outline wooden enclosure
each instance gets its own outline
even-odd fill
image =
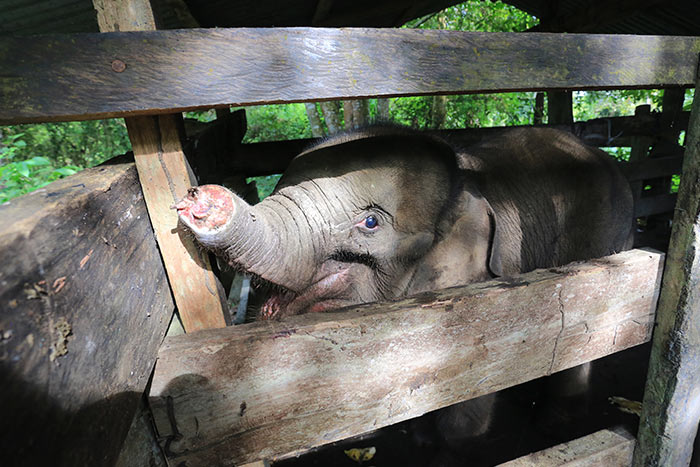
[[[698,86],[699,37],[528,33],[480,33],[414,30],[282,28],[157,30],[149,2],[95,1],[101,32],[0,37],[0,124],[126,117],[135,161],[125,157],[67,178],[0,207],[0,215],[14,222],[0,226],[0,305],[0,365],[5,412],[0,447],[10,465],[115,465],[141,397],[147,397],[164,454],[176,465],[229,465],[282,458],[605,356],[654,339],[652,359],[633,465],[688,465],[700,417],[699,333],[698,250],[700,183],[700,97],[695,99],[691,115],[682,112],[684,89]],[[637,217],[661,216],[663,227],[637,239],[639,245],[665,246],[671,216],[674,226],[667,256],[645,248],[511,278],[429,293],[392,303],[364,305],[335,313],[298,316],[287,321],[227,327],[222,291],[206,256],[177,231],[177,219],[168,208],[195,179],[184,156],[182,110],[353,98],[517,91],[542,91],[665,88],[663,111],[574,123],[565,116],[550,125],[573,132],[593,146],[631,146],[633,157],[622,168],[638,194],[635,211]],[[214,158],[203,150],[192,159],[197,170],[250,176],[280,172],[308,140],[240,145],[241,131],[231,133],[234,116],[224,116],[196,136],[224,151]],[[633,442],[608,432],[572,443],[578,453],[629,462]],[[454,141],[474,142],[496,129],[447,130]],[[176,306],[188,333],[163,339]],[[670,194],[668,178],[683,169],[679,194]],[[582,447],[596,442],[611,446],[593,454]],[[676,143],[682,130],[687,130],[685,150]],[[665,142],[649,155],[652,141]],[[514,461],[513,465],[529,465],[533,458]]]

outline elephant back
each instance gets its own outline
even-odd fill
[[[604,256],[630,248],[633,231],[633,199],[629,185],[610,156],[596,148],[589,147],[569,133],[545,128],[522,128],[505,130],[499,135],[460,151],[459,162],[467,177],[475,184],[491,206],[495,223],[493,238],[491,268],[496,275],[506,275],[565,264],[572,261]]]

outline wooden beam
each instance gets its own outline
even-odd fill
[[[238,145],[237,133],[229,132],[231,140],[227,151],[216,155],[222,165],[217,170],[219,175],[226,173],[241,172],[249,176],[265,175],[282,173],[287,167],[292,158],[317,141],[315,138]],[[660,118],[657,113],[642,118],[634,117],[618,117],[604,118],[562,125],[546,125],[549,127],[572,132],[588,144],[595,146],[629,146],[635,135],[656,135],[663,130],[659,123]],[[485,137],[489,137],[505,129],[503,126],[493,128],[476,128],[457,130],[444,130],[429,132],[464,147],[476,143]],[[630,174],[635,177],[658,168],[665,171],[674,170],[675,163],[660,159],[658,163],[647,162],[627,165]],[[683,117],[687,120],[688,114],[683,114],[678,124],[683,124]],[[213,122],[207,126],[217,126],[221,123]],[[204,135],[203,129],[200,134]]]
[[[607,25],[618,21],[623,18],[632,16],[648,8],[661,4],[664,0],[617,0],[613,2],[606,0],[593,0],[572,11],[563,12],[551,18],[546,19],[529,30],[535,32],[553,32],[586,33],[605,31]]]
[[[208,256],[197,247],[191,237],[178,229],[178,217],[172,206],[186,194],[188,188],[197,184],[190,170],[181,147],[181,114],[156,117],[134,117],[125,119],[149,215],[167,272],[170,284],[182,323],[187,332],[226,325],[225,318],[226,297],[212,270]],[[155,30],[155,23],[149,0],[118,1],[114,0],[94,0],[101,32],[118,31]],[[110,64],[115,74],[124,72],[127,66],[123,59],[114,59]]]
[[[174,308],[161,258],[153,234],[133,162],[120,158],[101,166],[85,170],[0,206],[0,217],[11,220],[0,225],[0,396],[3,403],[3,415],[0,419],[0,447],[3,465],[113,465],[153,369],[158,348],[164,336]]]
[[[168,275],[170,284],[182,323],[187,332],[227,325],[224,319],[225,295],[212,271],[208,255],[199,248],[185,231],[178,227],[178,216],[171,206],[185,195],[189,187],[197,184],[190,172],[180,145],[177,126],[178,116],[163,115],[159,117],[134,117],[126,120],[141,184],[151,220]]]
[[[230,105],[248,105],[389,96],[537,90],[666,87],[692,87],[700,49],[700,37],[494,33],[399,29],[312,29],[305,28],[241,29],[152,31],[0,38],[0,123],[76,120],[140,115]]]
[[[677,201],[677,193],[665,194],[645,197],[641,197],[635,200],[635,204],[634,217],[644,217],[673,211]]]
[[[638,181],[673,175],[680,174],[682,169],[683,157],[681,154],[676,156],[672,156],[656,158],[651,158],[637,162],[620,163],[621,170],[628,180],[633,181]]]
[[[700,95],[695,96],[688,130],[685,156],[668,253],[668,262],[665,268],[643,405],[643,409],[634,460],[635,466],[660,465],[684,466],[689,464],[700,418],[700,324],[700,197]]]
[[[618,431],[604,429],[581,438],[540,451],[500,465],[500,467],[549,467],[572,466],[591,466],[595,465],[613,467],[629,466],[632,461],[632,457],[635,444],[635,438],[622,430]]]
[[[562,125],[573,124],[573,110],[572,95],[571,91],[549,91],[547,95],[548,123]]]
[[[609,257],[513,277],[423,294],[396,302],[361,306],[334,313],[313,313],[294,317],[282,322],[261,322],[167,338],[161,349],[151,388],[150,401],[159,434],[166,440],[166,451],[175,464],[200,465],[238,464],[264,458],[273,460],[411,418],[439,408],[568,368],[647,341],[650,337],[663,257],[659,252],[636,250]]]

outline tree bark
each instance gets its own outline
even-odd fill
[[[352,101],[352,111],[353,115],[352,124],[352,128],[358,128],[363,127],[367,125],[369,121],[368,99],[358,99]]]
[[[446,112],[447,96],[443,95],[433,96],[432,102],[431,117],[431,128],[436,129],[440,129],[444,127]]]
[[[547,91],[548,109],[548,124],[569,124],[573,123],[572,100],[572,91]]]
[[[340,105],[338,101],[328,101],[324,102],[321,102],[320,105],[328,132],[329,136],[338,132],[342,129],[340,121]]]
[[[318,138],[324,136],[324,131],[323,126],[321,121],[316,103],[305,103],[305,107],[307,116],[311,129],[313,137]]]
[[[343,103],[344,129],[349,130],[353,128],[353,118],[354,116],[352,102],[351,100],[344,100]]]
[[[543,92],[536,93],[535,106],[533,110],[534,115],[533,118],[533,125],[540,125],[544,123],[544,108],[545,100],[544,98],[545,96]]]
[[[377,120],[380,122],[390,122],[390,102],[389,98],[377,98]]]

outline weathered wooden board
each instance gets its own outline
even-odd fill
[[[168,338],[160,351],[149,398],[159,434],[167,439],[165,446],[174,463],[187,462],[188,466],[237,464],[262,459],[274,459],[411,418],[436,409],[586,362],[649,340],[664,255],[651,251],[636,250],[605,258],[549,270],[540,270],[521,276],[428,293],[396,302],[361,306],[334,313],[300,315],[281,322],[262,322]]]
[[[654,158],[650,158],[638,162],[628,163],[621,163],[620,167],[627,179],[631,181],[639,181],[672,175],[681,173],[683,159],[682,155]]]
[[[164,115],[151,117],[135,117],[127,119],[127,124],[145,200],[148,206],[148,212],[168,274],[169,281],[182,323],[187,332],[225,326],[224,309],[226,305],[224,292],[214,274],[207,254],[196,245],[191,235],[178,226],[178,216],[172,206],[187,193],[187,189],[197,183],[190,175],[180,143],[175,120],[180,116]]]
[[[305,139],[237,145],[238,141],[233,141],[228,152],[228,172],[242,172],[250,176],[265,175],[281,173],[286,169],[291,159],[315,142],[313,138]],[[617,117],[603,118],[563,125],[546,125],[549,127],[571,132],[590,145],[608,147],[629,146],[633,137],[639,135],[657,135],[665,130],[660,126],[660,117],[655,114],[642,117]],[[667,175],[680,172],[681,158],[672,161],[664,159],[650,160],[634,164],[622,164],[631,179],[638,180],[659,171],[659,175]],[[455,130],[442,130],[429,132],[461,146],[468,146],[505,129],[505,127],[495,127],[493,128],[474,128]],[[688,113],[683,113],[680,118],[679,125],[687,124]],[[231,132],[232,140],[236,138],[235,133]]]
[[[149,31],[0,38],[0,123],[9,123],[104,118],[230,105],[244,105],[382,96],[416,95],[554,89],[579,89],[693,86],[700,48],[700,38],[688,37],[463,32],[409,29],[377,29],[243,28],[236,29]]]
[[[673,193],[674,194],[666,194],[646,197],[642,197],[636,200],[634,213],[635,217],[644,217],[656,214],[672,211],[677,203],[677,194]]]
[[[684,466],[689,464],[700,419],[700,95],[696,94],[689,123],[685,156],[668,252],[668,262],[664,272],[664,277],[645,392],[637,446],[635,450],[634,465],[639,466],[655,465]]]
[[[153,368],[158,348],[166,331],[174,306],[133,163],[116,159],[110,164],[83,171],[0,206],[0,288],[0,398],[2,405],[0,424],[1,465],[113,465]]]
[[[561,466],[576,467],[596,466],[607,467],[627,467],[631,465],[635,442],[634,437],[624,432],[605,429],[575,440],[540,451],[500,465],[500,467],[557,467]]]
[[[197,247],[191,237],[178,230],[178,218],[172,206],[185,195],[188,188],[197,184],[186,161],[181,144],[181,132],[182,116],[178,114],[147,117],[136,117],[125,119],[148,212],[165,265],[169,281],[178,310],[186,331],[226,326],[224,317],[225,297],[212,271],[208,256]],[[93,0],[101,32],[148,30],[156,29],[149,0]],[[118,60],[112,63],[114,72],[122,72],[126,66],[123,61]]]

